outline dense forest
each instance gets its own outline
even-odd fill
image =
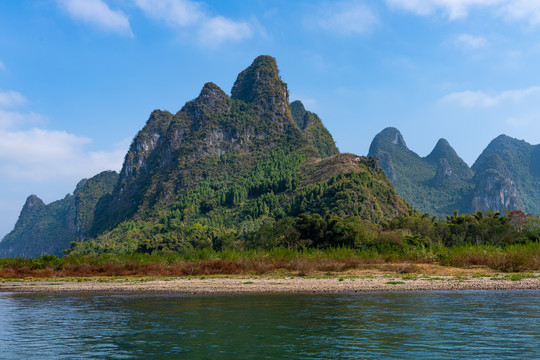
[[[478,211],[473,214],[460,214],[456,211],[451,215],[444,218],[433,217],[426,213],[422,214],[415,211],[376,223],[354,215],[343,217],[331,214],[326,215],[303,213],[295,217],[284,217],[279,219],[267,218],[257,230],[237,232],[220,232],[216,228],[198,223],[193,225],[180,227],[176,237],[159,235],[160,233],[148,236],[141,235],[144,230],[137,228],[136,224],[131,224],[123,230],[129,240],[141,238],[139,242],[114,246],[93,241],[72,243],[72,248],[67,251],[71,255],[96,255],[109,252],[119,254],[129,252],[156,253],[182,252],[186,253],[195,250],[212,249],[217,251],[231,249],[239,250],[254,249],[269,249],[280,247],[295,250],[301,250],[310,248],[325,249],[339,247],[354,249],[398,250],[407,247],[428,248],[432,246],[441,246],[486,245],[503,246],[540,242],[540,219],[517,210],[507,212],[503,214],[491,211],[485,213]],[[164,234],[171,234],[171,220],[163,220],[158,228]]]

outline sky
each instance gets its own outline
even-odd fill
[[[0,2],[0,237],[11,231],[27,196],[34,193],[48,203],[72,193],[78,181],[106,170],[120,170],[127,148],[154,108],[176,112],[188,101],[197,97],[204,83],[212,81],[229,94],[237,75],[259,55],[273,55],[277,60],[283,82],[288,84],[291,101],[300,99],[307,109],[318,114],[342,151],[366,156],[373,136],[388,126],[398,127],[410,148],[421,156],[429,154],[439,138],[446,138],[461,157],[471,166],[492,139],[502,133],[538,145],[540,138],[540,0],[345,0],[341,1],[245,0],[211,1],[175,0],[5,0]]]

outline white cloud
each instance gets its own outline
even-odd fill
[[[37,113],[31,112],[25,112],[6,110],[6,108],[19,106],[25,104],[28,99],[18,92],[10,90],[4,91],[0,90],[0,130],[10,128],[16,125],[31,124],[39,123],[43,121],[43,117]]]
[[[531,26],[540,25],[540,1],[536,0],[513,0],[511,1],[506,1],[504,5],[499,9],[500,14],[504,17],[509,20],[518,21],[527,21]]]
[[[4,91],[0,90],[0,107],[9,107],[21,105],[25,103],[26,99],[23,95],[18,92],[10,90],[6,91]]]
[[[451,20],[454,20],[467,17],[473,8],[493,10],[499,16],[511,21],[525,21],[532,25],[540,25],[540,1],[536,0],[386,0],[387,5],[391,8],[411,12],[423,16],[432,15],[441,12]]]
[[[195,25],[206,16],[201,3],[187,0],[134,0],[135,4],[148,16],[156,20],[163,20],[170,25],[182,27]]]
[[[534,86],[529,88],[523,89],[503,91],[503,92],[492,94],[488,94],[482,91],[471,91],[469,90],[461,92],[457,92],[444,96],[440,101],[444,103],[452,103],[461,107],[474,108],[485,108],[497,106],[507,102],[518,103],[532,96],[536,96],[540,95],[540,86]]]
[[[252,37],[253,33],[249,24],[244,22],[236,22],[220,16],[218,16],[206,20],[201,25],[199,32],[199,40],[204,43],[210,45],[218,45],[229,40],[238,41]]]
[[[133,36],[133,34],[126,14],[119,10],[113,10],[102,0],[57,0],[59,5],[75,20],[80,20],[84,22],[97,27],[103,30],[125,35]]]
[[[189,0],[133,0],[135,4],[149,17],[155,20],[164,21],[167,25],[179,28],[194,28],[197,34],[197,40],[204,45],[215,46],[228,41],[239,41],[253,37],[253,27],[250,23],[236,21],[220,16],[214,16],[209,13],[203,3]]]
[[[444,12],[450,20],[454,20],[468,16],[470,9],[474,7],[487,7],[501,4],[507,0],[386,0],[386,2],[391,8],[409,11],[422,16],[431,15],[439,11]]]
[[[461,34],[457,36],[457,37],[455,42],[457,46],[463,49],[470,50],[477,50],[484,49],[489,47],[489,41],[485,38],[481,36],[477,36],[468,34]]]
[[[325,30],[337,33],[341,35],[362,35],[372,30],[379,22],[378,18],[369,7],[361,3],[350,1],[346,1],[337,4],[333,3],[331,5],[324,7],[320,14],[319,13],[317,22],[320,27]]]
[[[2,61],[1,59],[0,61],[0,71],[5,71],[6,69],[6,68],[3,62]]]
[[[387,5],[393,9],[408,11],[418,15],[425,16],[443,13],[450,20],[454,20],[464,18],[468,16],[472,9],[477,9],[492,10],[496,16],[501,17],[509,21],[526,22],[532,26],[536,26],[540,25],[540,1],[536,0],[386,0]]]
[[[102,151],[94,152],[85,150],[86,146],[91,143],[91,139],[70,134],[64,131],[52,131],[34,128],[29,130],[6,131],[0,129],[0,136],[3,140],[0,144],[0,166],[3,175],[13,179],[38,182],[66,177],[82,178],[94,175],[104,170],[119,170],[122,165],[123,158],[127,149],[126,141],[111,151]]]
[[[24,130],[25,126],[42,123],[44,119],[42,115],[32,112],[9,111],[0,108],[0,162],[0,170],[3,176],[7,178],[22,180],[35,183],[53,179],[63,181],[65,176],[75,180],[94,175],[104,170],[120,170],[124,156],[129,145],[129,141],[124,141],[116,146],[112,151],[87,151],[85,147],[91,143],[91,139],[60,131],[35,128]],[[0,91],[0,106],[13,106],[22,104],[26,102],[26,98],[18,92],[12,91]]]

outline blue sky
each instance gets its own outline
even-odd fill
[[[196,97],[205,82],[212,81],[229,93],[238,73],[250,64],[257,55],[268,54],[277,58],[282,78],[288,85],[292,100],[301,99],[308,109],[318,114],[333,135],[341,151],[365,155],[374,136],[385,127],[394,126],[401,130],[410,148],[423,157],[429,153],[439,138],[444,136],[470,166],[493,138],[502,133],[537,144],[540,140],[540,0],[357,0],[333,1],[235,0],[221,1],[157,0],[19,0],[0,2],[0,236],[10,231],[27,196],[33,192],[47,203],[71,193],[79,180],[107,169],[119,170],[131,139],[144,124],[150,112],[157,108],[177,112],[187,101]]]

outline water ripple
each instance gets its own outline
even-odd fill
[[[462,292],[427,292],[312,295],[247,295],[225,296],[141,296],[125,295],[111,296],[0,294],[0,359],[127,359],[144,358],[175,359],[187,358],[236,359],[417,359],[427,358],[448,359],[462,358],[487,359],[526,359],[540,358],[540,291],[466,291]]]

